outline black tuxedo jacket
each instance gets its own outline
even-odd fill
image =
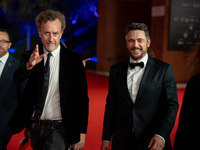
[[[133,127],[134,129],[134,135],[136,139],[141,139],[143,147],[147,147],[150,141],[154,134],[158,134],[166,140],[166,145],[170,141],[169,137],[174,124],[178,108],[177,92],[176,83],[174,76],[172,67],[170,65],[149,56],[145,70],[140,84],[138,93],[136,98],[135,105],[132,101],[127,86],[127,72],[129,59],[112,66],[110,70],[109,83],[109,88],[105,112],[104,120],[103,133],[102,140],[112,140],[112,145],[113,149],[121,150],[125,148],[126,143],[130,140]]]
[[[80,133],[86,133],[87,129],[88,119],[88,107],[89,99],[87,95],[87,85],[85,71],[84,67],[83,67],[81,55],[78,54],[66,48],[61,44],[60,57],[59,87],[60,93],[60,99],[62,119],[66,132],[68,139],[69,144],[75,143],[80,140]],[[16,133],[20,131],[25,127],[30,126],[31,118],[35,107],[37,103],[40,98],[43,81],[44,59],[30,70],[26,70],[26,65],[32,52],[33,51],[29,51],[24,54],[20,66],[16,71],[14,77],[17,82],[20,82],[27,78],[28,78],[27,84],[25,88],[22,100],[17,108],[13,117],[10,123],[11,129]],[[42,54],[43,52],[43,47],[41,44],[39,47],[39,53]]]
[[[1,118],[0,125],[0,137],[3,134],[6,129],[8,125],[8,123],[15,109],[22,94],[24,86],[24,84],[19,84],[14,81],[13,76],[14,72],[17,68],[20,62],[10,55],[9,56],[3,70],[2,74],[0,78],[0,118]]]

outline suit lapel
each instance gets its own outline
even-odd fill
[[[38,75],[39,87],[42,88],[44,80],[44,73],[43,75],[44,67],[44,57],[40,63],[36,65],[38,74],[36,75]],[[39,46],[39,55],[45,54],[44,53],[43,46],[41,43]]]
[[[9,55],[9,56],[4,67],[1,77],[2,80],[6,81],[6,78],[11,74],[12,74],[13,71],[12,71],[15,65],[13,62],[13,58]]]
[[[62,84],[63,77],[64,77],[63,73],[65,72],[65,69],[68,69],[69,72],[71,70],[67,68],[69,67],[67,67],[69,63],[66,62],[68,61],[70,56],[67,54],[67,50],[65,49],[64,48],[61,43],[60,56],[60,67],[59,76],[60,84]]]
[[[122,65],[120,68],[120,73],[121,77],[120,77],[122,85],[122,89],[121,87],[123,94],[124,92],[125,97],[125,101],[126,99],[129,105],[133,105],[133,102],[128,90],[127,81],[127,72],[129,59],[127,59]]]
[[[141,99],[141,95],[142,97],[144,90],[145,92],[146,87],[148,87],[149,83],[152,78],[153,75],[156,70],[157,66],[154,61],[152,57],[150,55],[147,62],[146,68],[141,81],[138,92],[135,103],[139,103],[137,102]]]
[[[66,92],[67,91],[70,91],[65,89],[69,89],[70,88],[70,84],[64,84],[66,83],[70,83],[71,69],[69,68],[73,67],[73,66],[70,61],[71,61],[71,56],[69,52],[69,50],[65,49],[61,43],[60,56],[60,64],[59,79],[60,94],[62,95],[64,93],[63,90],[64,88]],[[67,74],[66,72],[67,70]],[[65,81],[67,82],[64,82]]]

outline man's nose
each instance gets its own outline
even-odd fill
[[[53,34],[50,34],[49,37],[49,41],[52,41],[53,39]]]
[[[136,40],[133,45],[135,46],[133,47],[138,47],[139,45],[139,44]]]

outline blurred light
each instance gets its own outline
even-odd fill
[[[25,38],[23,39],[22,39],[18,41],[13,43],[12,45],[14,45],[14,46],[22,44],[22,43],[26,42],[27,39]]]
[[[98,61],[97,56],[92,56],[94,57],[90,57],[90,61],[97,62]]]
[[[72,25],[75,25],[76,24],[78,19],[78,15],[77,15],[73,18],[72,23]]]
[[[65,38],[61,38],[60,41],[62,42],[66,42],[68,40]]]
[[[8,53],[15,53],[16,49],[12,48],[11,47],[8,51],[10,52]]]
[[[97,11],[97,6],[93,5],[91,5],[90,10],[91,11],[92,11],[95,17],[99,17],[99,15]]]

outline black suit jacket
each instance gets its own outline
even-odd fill
[[[195,149],[199,149],[200,137],[200,127],[199,116],[200,96],[199,91],[200,93],[200,74],[196,74],[188,81],[184,96],[181,110],[179,120],[179,125],[176,134],[174,145],[174,150],[182,150],[191,149],[191,150]]]
[[[9,56],[4,67],[2,74],[0,78],[0,100],[0,119],[1,117],[0,126],[0,136],[2,136],[2,134],[7,134],[3,132],[8,128],[8,123],[15,109],[22,94],[24,86],[24,84],[19,84],[14,81],[13,76],[14,72],[17,68],[19,64],[19,61],[12,56],[10,54]]]
[[[132,101],[127,86],[127,72],[129,59],[112,66],[110,70],[109,84],[109,88],[105,112],[104,120],[103,133],[102,140],[110,140],[113,135],[113,149],[121,150],[126,149],[125,146],[127,141],[131,140],[131,133],[134,126],[134,135],[136,139],[141,139],[143,147],[147,147],[150,141],[154,134],[158,134],[164,138],[168,145],[170,133],[174,125],[175,120],[178,108],[177,92],[176,83],[174,76],[172,67],[165,63],[149,56],[145,71],[140,84],[138,93],[136,98],[135,105]]]
[[[80,55],[68,49],[61,45],[60,56],[60,62],[59,83],[61,112],[64,126],[66,131],[66,135],[68,136],[69,144],[75,143],[80,140],[80,133],[87,133],[88,113],[88,104],[89,100],[87,94],[87,85],[85,71],[82,63],[82,59]],[[26,64],[32,52],[33,51],[27,51],[24,55],[19,67],[16,71],[14,75],[15,80],[19,82],[23,81],[24,79],[28,78],[27,84],[25,88],[24,94],[22,100],[13,117],[10,123],[11,127],[13,131],[17,132],[21,131],[24,127],[28,127],[30,124],[30,120],[34,111],[34,109],[39,99],[41,94],[41,90],[43,82],[43,72],[44,64],[43,60],[33,68],[29,72],[26,68]],[[43,52],[43,47],[41,44],[39,47],[39,53],[42,54]]]

